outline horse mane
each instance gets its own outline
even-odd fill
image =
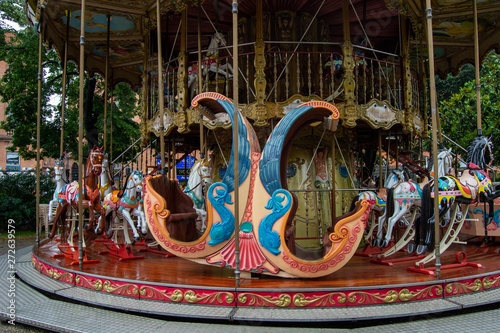
[[[427,161],[426,169],[428,173],[429,176],[431,171],[434,165],[434,161],[433,159],[434,157],[432,153],[431,152],[429,159]],[[438,157],[439,155],[439,154],[448,149],[442,148],[438,148],[437,153]]]
[[[493,145],[492,141],[488,138],[484,136],[476,136],[473,140],[467,149],[468,154],[467,155],[467,161],[466,159],[467,164],[473,163],[482,169],[488,167],[493,160],[492,156],[488,155],[490,160],[486,161],[485,157],[487,156],[486,153],[491,153],[493,149]],[[489,149],[489,151],[485,153],[485,149]]]

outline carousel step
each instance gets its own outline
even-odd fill
[[[315,330],[303,326],[311,322],[321,323],[342,322],[347,325],[371,326],[375,320],[388,329],[404,331],[411,330],[410,323],[404,323],[387,325],[386,320],[392,318],[413,318],[458,310],[495,303],[500,299],[500,288],[443,299],[385,305],[327,308],[288,309],[248,307],[215,307],[143,300],[100,293],[52,279],[40,273],[31,266],[31,247],[17,252],[16,270],[19,277],[16,281],[16,322],[57,332],[97,332],[102,330],[105,322],[107,332],[136,332],[139,326],[141,331],[156,332],[206,332],[210,331],[225,332],[234,329],[226,324],[233,322],[250,324],[252,329],[257,332],[255,324],[274,324],[273,332],[306,332]],[[0,261],[0,288],[6,291],[8,273],[6,256],[1,256]],[[419,323],[420,328],[442,325],[458,325],[458,320],[453,317],[435,318],[437,323]],[[8,298],[1,299],[0,318],[8,320],[7,306]],[[492,316],[479,314],[462,314],[460,318],[471,315],[482,316]],[[463,325],[475,320],[468,319]],[[284,327],[288,324],[294,327]]]

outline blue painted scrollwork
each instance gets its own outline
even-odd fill
[[[265,208],[273,211],[262,219],[259,225],[259,241],[262,246],[275,255],[280,254],[279,248],[281,244],[280,236],[277,232],[272,230],[275,222],[288,212],[292,205],[292,199],[290,193],[284,189],[280,189],[275,191],[269,200]],[[283,204],[285,197],[287,202],[284,206]]]
[[[229,194],[228,188],[223,182],[216,182],[209,187],[208,198],[211,204],[220,216],[221,220],[215,223],[210,230],[209,234],[211,239],[208,243],[211,247],[229,239],[232,235],[235,229],[234,216],[230,210],[224,204],[233,204],[233,203]],[[213,195],[214,189],[217,194]]]

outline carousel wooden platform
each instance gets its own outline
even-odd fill
[[[451,264],[458,260],[479,264],[481,267],[465,266],[442,270],[440,279],[430,275],[412,272],[406,268],[413,266],[413,261],[396,262],[391,266],[372,263],[370,257],[354,256],[344,268],[328,276],[312,279],[285,279],[260,274],[242,275],[240,286],[236,288],[233,269],[205,265],[176,257],[166,257],[165,254],[141,251],[146,246],[136,245],[132,247],[132,254],[143,256],[145,259],[120,261],[118,257],[103,252],[108,248],[100,242],[92,242],[86,251],[87,258],[99,262],[84,265],[83,271],[69,259],[56,256],[61,253],[57,241],[44,240],[39,248],[33,247],[31,275],[41,273],[50,279],[44,281],[56,280],[64,284],[66,290],[68,284],[77,288],[79,295],[86,290],[96,297],[126,296],[142,306],[151,301],[158,306],[158,301],[167,306],[218,306],[223,311],[233,308],[250,310],[265,307],[280,309],[331,309],[353,311],[352,315],[340,314],[337,320],[360,320],[377,317],[373,311],[380,311],[380,317],[396,317],[413,315],[420,313],[456,310],[461,298],[466,297],[477,299],[477,301],[467,301],[457,308],[485,304],[485,291],[498,293],[500,284],[500,244],[493,244],[488,247],[481,247],[479,242],[469,241],[468,245],[454,245],[440,257],[443,265]],[[270,321],[285,319],[274,314]],[[408,257],[403,253],[397,253],[396,258]],[[36,282],[41,289],[45,282]],[[113,307],[114,302],[109,300],[109,306]],[[368,307],[371,311],[359,311]],[[201,318],[207,314],[199,312]]]

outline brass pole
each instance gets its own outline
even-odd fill
[[[239,103],[238,96],[238,58],[238,35],[237,31],[238,23],[238,1],[232,1],[233,25],[233,69],[235,74],[233,77],[233,92],[234,114],[233,136],[234,154],[234,200],[235,232],[235,273],[236,287],[239,287],[240,283],[240,267],[239,226],[239,152],[238,129],[239,116],[238,103]]]
[[[475,74],[476,96],[477,123],[477,135],[480,136],[482,135],[482,114],[481,107],[480,74],[480,69],[479,46],[478,26],[477,17],[477,0],[473,0],[474,29],[474,38],[475,60]]]
[[[103,143],[104,151],[106,151],[107,143],[107,117],[108,97],[108,93],[109,65],[109,61],[110,39],[110,16],[108,13],[107,18],[107,33],[106,56],[105,72],[104,105],[104,116]]]
[[[165,170],[165,149],[164,126],[164,91],[163,93],[164,86],[163,82],[162,51],[162,47],[161,24],[160,0],[156,0],[157,30],[158,61],[158,68],[157,72],[158,76],[158,95],[160,123],[160,139],[161,161],[161,174],[164,174]]]
[[[379,188],[382,188],[383,186],[383,181],[382,176],[383,178],[382,161],[382,139],[381,132],[379,129],[378,134],[378,142],[379,160]]]
[[[333,227],[333,223],[336,216],[336,200],[335,196],[336,190],[336,137],[335,133],[331,133],[333,134],[332,145],[332,160],[331,181],[331,224]]]
[[[42,60],[43,38],[43,30],[41,22],[41,18],[39,24],[40,30],[39,39],[38,70],[38,83],[37,106],[37,129],[36,133],[37,137],[36,165],[36,241],[37,247],[39,247],[40,237],[40,212],[39,208],[40,202],[40,149],[40,137],[41,115],[41,105],[42,83],[43,74],[42,73]]]
[[[438,174],[437,172],[438,168],[437,147],[438,140],[436,131],[437,127],[437,116],[436,93],[435,77],[434,58],[432,23],[432,13],[431,0],[426,0],[426,23],[429,67],[430,93],[430,97],[432,121],[432,150],[435,174],[434,189],[434,206],[435,220],[434,224],[435,240],[435,251],[436,263],[435,261],[436,275],[437,279],[440,279],[440,269],[441,265],[440,261],[439,226],[439,190],[438,183],[436,179]]]
[[[110,151],[109,153],[110,157],[110,161],[113,161],[113,116],[114,96],[113,91],[114,87],[112,86],[111,85],[110,104]],[[112,78],[111,76],[111,80],[112,82]]]
[[[85,11],[86,0],[82,0],[81,5],[80,43],[79,77],[79,136],[78,155],[79,177],[79,185],[78,194],[79,198],[78,207],[78,218],[79,216],[78,225],[78,238],[79,260],[79,265],[80,269],[83,269],[83,260],[84,256],[83,247],[83,202],[82,204],[83,196],[82,190],[84,185],[83,182],[83,124],[84,98],[84,84],[85,78],[84,74],[85,54]]]
[[[350,32],[350,13],[349,4],[350,0],[343,0],[342,3],[342,8],[343,28],[344,42],[351,41]]]
[[[66,31],[66,38],[64,48],[63,72],[62,81],[62,86],[61,109],[61,124],[60,147],[60,157],[62,157],[64,152],[64,135],[65,113],[65,107],[66,91],[67,69],[68,48],[69,32],[69,23],[71,15],[71,11],[66,11],[67,18]]]
[[[198,72],[197,76],[198,86],[198,93],[202,93],[201,67],[201,59],[202,55],[201,50],[201,2],[198,7],[198,68],[197,72]],[[204,135],[203,116],[200,111],[200,122],[199,126],[200,136],[200,159],[203,159],[205,155],[204,144]]]
[[[176,157],[175,138],[174,134],[172,137],[171,143],[172,161],[170,168],[171,170],[171,179],[175,180],[176,178],[176,166],[177,162]]]

